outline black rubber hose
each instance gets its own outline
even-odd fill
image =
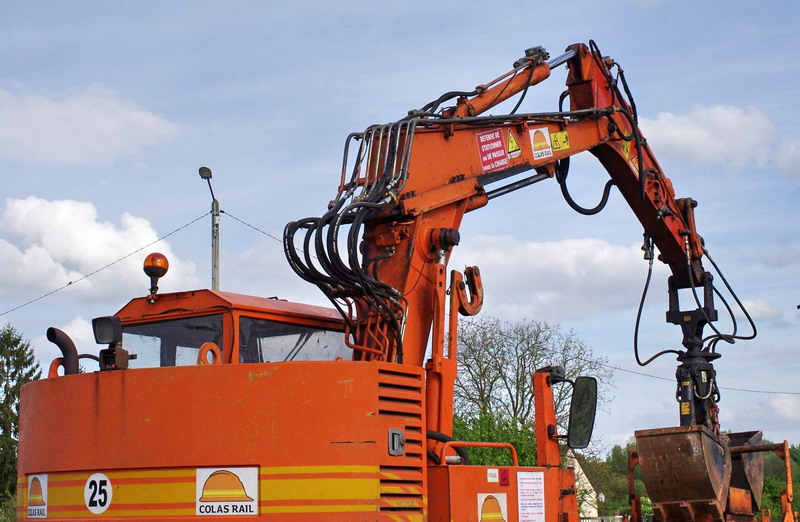
[[[557,170],[556,177],[560,187],[563,196],[565,200],[572,209],[583,215],[594,215],[602,211],[607,204],[611,189],[615,184],[613,180],[609,180],[605,185],[600,202],[594,208],[586,208],[581,206],[573,200],[569,192],[566,182],[569,171],[569,158],[567,157],[557,162]]]
[[[426,430],[426,437],[439,442],[446,442],[455,441],[452,437],[433,430]],[[469,465],[470,462],[466,448],[457,446],[453,448],[461,458],[464,465]],[[428,457],[438,466],[441,462],[439,458],[433,451],[429,450],[427,452]]]

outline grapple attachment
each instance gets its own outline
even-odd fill
[[[703,425],[686,426],[635,431],[642,477],[653,505],[654,519],[659,521],[724,520],[724,516],[732,469],[730,452],[728,446]]]
[[[749,431],[747,432],[728,433],[729,446],[733,449],[732,454],[732,467],[731,488],[737,488],[742,491],[746,492],[750,512],[757,513],[761,510],[761,504],[764,479],[764,457],[763,452],[743,453],[737,453],[736,448],[758,447],[762,441],[762,431]]]

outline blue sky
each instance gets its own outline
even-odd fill
[[[208,164],[222,209],[279,238],[285,222],[321,213],[335,191],[345,136],[370,124],[395,120],[449,90],[468,90],[507,71],[528,46],[543,45],[555,56],[572,43],[594,40],[623,66],[638,106],[642,129],[680,196],[698,199],[698,228],[710,251],[758,320],[759,339],[723,348],[717,367],[721,387],[793,393],[770,394],[723,390],[722,427],[733,431],[762,428],[770,439],[800,441],[800,387],[797,383],[800,291],[800,137],[796,91],[800,73],[795,49],[800,27],[800,4],[795,3],[630,1],[515,4],[503,2],[135,2],[4,2],[0,17],[0,170],[3,182],[0,203],[0,313],[74,281],[208,212],[211,198],[196,169]],[[647,264],[640,259],[641,227],[617,194],[599,217],[576,216],[562,201],[555,183],[539,183],[467,216],[452,265],[479,264],[487,291],[486,313],[507,320],[547,320],[573,330],[616,366],[636,371],[631,345],[633,323]],[[157,249],[171,257],[172,269],[160,286],[168,291],[209,285],[209,223],[204,218],[149,249],[46,298],[2,316],[32,340],[45,366],[56,353],[42,336],[49,325],[65,329],[84,350],[95,350],[88,324],[92,317],[112,313],[150,286],[139,268],[146,252]],[[224,216],[222,222],[222,289],[324,304],[317,290],[295,277],[285,264],[280,243]],[[606,444],[625,442],[635,429],[675,425],[674,360],[661,360],[643,371],[667,380],[617,371],[609,409],[598,417],[598,433]],[[681,339],[676,327],[664,324],[666,271],[657,271],[645,312],[642,351],[676,347]],[[570,179],[577,199],[594,203],[607,176],[590,155],[575,159]],[[562,67],[528,94],[522,111],[554,110],[566,75]]]

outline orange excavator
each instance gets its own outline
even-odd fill
[[[717,343],[753,338],[716,329],[715,287],[701,260],[710,258],[695,228],[693,199],[678,199],[638,126],[636,108],[621,69],[592,43],[574,45],[553,59],[540,47],[527,50],[511,71],[471,91],[447,93],[394,123],[372,126],[347,138],[338,190],[324,215],[289,223],[284,232],[284,254],[297,275],[319,287],[335,306],[331,309],[211,290],[159,294],[157,284],[169,265],[159,253],[147,257],[144,269],[151,279],[150,295],[132,300],[115,315],[92,321],[100,355],[80,354],[65,333],[51,327],[47,335],[63,352],[49,369],[49,378],[25,385],[20,404],[18,518],[109,519],[259,516],[271,520],[436,520],[579,521],[578,498],[573,470],[562,466],[561,441],[576,449],[588,446],[594,422],[598,382],[589,376],[568,380],[562,367],[546,367],[534,373],[537,466],[520,466],[511,444],[453,441],[453,389],[457,373],[457,316],[478,314],[484,299],[478,267],[446,273],[450,254],[459,243],[462,217],[511,192],[555,177],[570,207],[586,215],[600,212],[615,185],[645,229],[645,254],[652,264],[655,253],[670,267],[668,321],[681,326],[684,349],[664,351],[676,355],[680,427],[637,432],[638,459],[658,520],[760,520],[761,452],[776,449],[759,443],[759,434],[722,434],[717,419],[718,390],[713,365]],[[598,158],[611,177],[596,208],[583,208],[571,198],[567,184],[570,156],[586,150]],[[526,92],[564,64],[568,68],[567,87],[554,113],[517,113]],[[511,466],[471,466],[465,447],[502,447],[511,454]],[[553,386],[574,386],[567,434],[559,435],[553,404]],[[507,115],[483,115],[491,108],[519,94],[519,103]],[[696,302],[683,311],[677,293],[690,288]],[[101,370],[81,373],[80,359],[95,359]],[[787,508],[783,520],[796,520]],[[791,482],[784,495],[791,503]]]

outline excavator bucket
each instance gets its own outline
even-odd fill
[[[635,432],[642,476],[648,493],[653,503],[654,519],[660,521],[723,520],[732,470],[730,451],[727,445],[704,426],[690,426],[654,429]]]

